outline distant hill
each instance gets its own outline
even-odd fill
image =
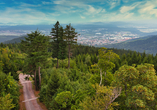
[[[101,47],[112,48],[123,49],[127,50],[131,50],[143,53],[144,51],[148,54],[154,54],[154,56],[157,52],[157,35],[153,35],[151,36],[141,37],[136,39],[130,40],[125,42],[113,44],[110,44],[101,46]],[[27,35],[19,37],[18,38],[14,38],[14,39],[3,42],[4,43],[6,44],[11,43],[16,43],[14,42],[18,43],[25,39],[24,37],[27,37]]]
[[[151,35],[153,36],[149,36],[143,37],[129,41],[115,44],[102,45],[104,46],[102,47],[111,48],[124,49],[128,50],[132,50],[140,52],[144,52],[145,51],[146,53],[153,54],[155,55],[157,52],[157,35]]]
[[[27,37],[27,35],[23,36],[20,37],[16,38],[15,38],[11,40],[8,40],[3,42],[4,44],[15,43],[20,43],[22,41],[20,40],[25,40],[25,37]]]
[[[20,36],[16,35],[0,35],[0,43],[11,39],[18,38]]]

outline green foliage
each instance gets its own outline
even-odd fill
[[[5,104],[4,108],[7,107],[9,108],[7,109],[14,108],[16,110],[20,109],[19,108],[19,88],[18,83],[13,79],[13,75],[12,77],[10,72],[8,75],[7,75],[1,72],[0,73],[0,95],[1,99],[0,102],[3,101],[8,100],[8,102],[6,101],[8,103],[5,103],[6,105]],[[0,108],[4,105],[4,102],[3,102],[1,106],[0,104]],[[4,110],[6,110],[5,108]]]
[[[125,100],[126,107],[136,109],[156,109],[155,106],[157,102],[155,98],[156,97],[157,89],[156,90],[157,82],[157,77],[154,68],[155,67],[151,64],[145,64],[143,65],[138,65],[137,67],[133,66],[129,66],[125,65],[119,68],[119,69],[114,75],[116,79],[113,81],[112,85],[119,87],[122,87],[125,94],[126,99]]]
[[[115,66],[116,65],[112,62],[116,59],[120,57],[115,53],[111,51],[113,50],[108,50],[107,52],[106,48],[102,48],[98,50],[99,52],[99,58],[98,65],[100,69],[101,67],[102,71],[106,71],[110,69],[113,69]]]
[[[19,70],[21,65],[23,65],[23,63],[24,63],[22,59],[20,59],[18,58],[22,55],[18,53],[17,53],[12,50],[11,50],[7,47],[5,48],[1,48],[0,51],[0,63],[1,67],[0,70],[7,74],[10,72],[11,72],[11,74],[15,80],[19,80],[18,75],[16,72]]]
[[[65,39],[67,43],[68,47],[68,68],[70,68],[70,64],[71,50],[72,44],[77,43],[77,37],[78,35],[76,31],[75,33],[75,28],[72,27],[70,23],[68,26],[67,24],[65,30],[64,28],[64,33]]]
[[[72,95],[70,91],[64,91],[59,93],[58,93],[56,97],[55,98],[56,103],[62,107],[60,107],[61,109],[64,108],[69,109],[67,108],[71,109],[68,107],[70,107],[72,99]]]
[[[89,83],[88,78],[89,80],[90,76],[88,73],[84,73],[79,71],[76,69],[65,69],[61,68],[57,69],[53,68],[54,69],[47,69],[41,72],[44,75],[43,80],[48,80],[48,82],[42,83],[40,94],[41,97],[39,99],[43,102],[44,102],[48,109],[77,109],[81,106],[79,106],[80,101],[82,101],[85,96],[89,95],[93,95],[94,91],[93,93],[94,90]],[[66,104],[59,101],[59,99],[62,99],[64,95],[68,97],[71,97],[71,94],[73,97],[69,99],[68,98],[68,102]],[[62,101],[64,101],[63,99]]]
[[[64,39],[65,39],[64,30],[62,26],[61,27],[58,20],[54,26],[54,28],[52,28],[51,35],[53,36],[51,44],[52,46],[52,56],[53,58],[57,58],[57,69],[59,66],[58,60],[61,59],[62,60],[66,58],[67,53],[66,49],[67,43]]]
[[[47,89],[47,93],[49,97],[51,97],[56,93],[58,88],[59,88],[60,84],[59,82],[59,78],[58,74],[56,70],[54,70],[53,73],[52,72],[49,80],[48,83],[47,87],[48,85]]]
[[[40,74],[39,72],[38,75],[35,74],[40,71],[38,70],[37,72],[37,69],[41,67],[42,68],[46,67],[45,64],[46,66],[49,60],[47,59],[50,57],[50,53],[48,53],[48,49],[49,43],[50,38],[49,37],[42,34],[37,30],[36,31],[29,34],[27,38],[25,36],[25,42],[23,39],[21,42],[21,50],[27,54],[26,59],[25,57],[25,62],[26,62],[24,67],[23,68],[23,72],[24,72],[31,75],[34,74],[35,78],[33,79],[35,79],[34,83],[35,81],[35,86],[36,90],[40,88],[41,80],[40,82],[40,77],[39,73]],[[36,76],[38,76],[39,78],[39,80],[36,80]],[[36,84],[39,82],[39,85]]]
[[[84,99],[82,103],[79,104],[82,106],[83,110],[105,110],[110,109],[108,110],[113,110],[113,106],[117,106],[120,105],[116,102],[112,102],[120,95],[121,91],[121,89],[111,88],[113,87],[100,86],[97,84],[92,86],[94,87],[96,91],[96,95],[95,93],[94,97],[91,97],[89,96]]]
[[[116,65],[112,62],[116,59],[120,57],[115,53],[111,51],[113,50],[108,50],[107,52],[106,48],[102,47],[104,48],[99,49],[98,52],[99,50],[98,64],[95,64],[91,66],[95,68],[95,69],[90,70],[93,71],[97,71],[99,68],[100,74],[100,81],[99,85],[103,84],[102,83],[102,79],[104,79],[102,77],[104,72],[105,74],[105,78],[106,76],[106,74],[108,70],[112,70],[115,66]]]
[[[66,58],[67,56],[67,50],[66,49],[67,43],[68,42],[64,41],[64,36],[63,27],[60,27],[59,40],[59,46],[58,59],[62,60]]]
[[[15,104],[12,104],[12,100],[14,100],[10,98],[10,94],[5,95],[7,96],[1,97],[0,98],[0,110],[10,110],[15,107]]]
[[[48,97],[47,96],[47,88],[48,86],[47,85],[43,85],[41,88],[39,95],[40,95],[39,100],[42,102],[46,102]]]

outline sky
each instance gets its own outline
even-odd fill
[[[53,24],[57,21],[64,24],[68,23],[73,23],[77,24],[81,23],[102,22],[109,22],[124,21],[128,22],[130,21],[134,21],[138,22],[139,21],[148,22],[150,21],[157,22],[157,0],[0,0],[0,25],[48,25]]]

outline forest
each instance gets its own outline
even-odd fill
[[[39,96],[40,94],[39,100],[46,106],[48,110],[157,110],[157,78],[156,74],[157,66],[157,53],[154,57],[152,54],[140,53],[139,52],[121,49],[109,48],[102,47],[102,48],[90,46],[77,45],[77,37],[80,33],[75,32],[75,28],[70,25],[72,24],[66,25],[65,29],[60,25],[58,20],[54,26],[53,26],[50,34],[52,37],[43,35],[39,30],[31,33],[23,40],[19,43],[11,44],[0,44],[0,110],[19,110],[19,98],[20,94],[19,90],[20,88],[18,75],[20,71],[33,77],[35,89],[40,91]]]

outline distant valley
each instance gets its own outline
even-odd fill
[[[127,49],[134,50],[140,52],[144,52],[144,49],[146,53],[155,54],[157,53],[157,48],[156,50],[157,44],[157,37],[152,35],[157,35],[157,27],[150,25],[145,25],[122,22],[111,22],[107,23],[95,22],[96,23],[84,24],[72,24],[72,25],[80,35],[77,39],[78,44],[93,46],[100,47],[114,48],[123,49]],[[27,33],[30,33],[38,29],[41,32],[46,35],[50,35],[51,27],[52,29],[53,25],[26,25],[22,26],[0,26],[0,42],[6,43],[10,43],[21,42],[27,35]],[[65,27],[65,23],[61,26]]]
[[[109,44],[118,43],[132,39],[134,39],[145,36],[150,35],[157,35],[157,27],[151,27],[152,25],[149,26],[141,24],[140,25],[136,23],[122,22],[110,22],[106,23],[98,22],[93,22],[95,23],[79,24],[71,24],[76,30],[80,35],[79,37],[78,35],[78,43],[85,45],[97,46],[101,46],[105,44]],[[52,25],[20,25],[18,26],[0,26],[0,42],[5,42],[3,41],[11,40],[17,37],[25,35],[28,33],[30,33],[38,29],[41,32],[46,35],[50,35],[51,29],[54,26]],[[64,27],[65,27],[66,24],[60,24]],[[1,38],[6,35],[5,39]],[[9,37],[11,35],[14,37]]]

